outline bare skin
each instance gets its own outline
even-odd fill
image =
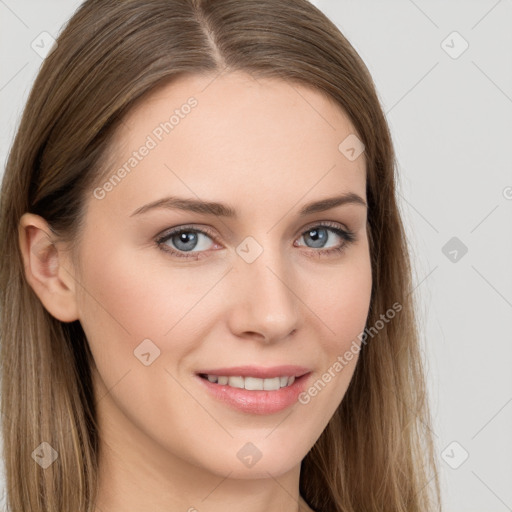
[[[151,511],[216,512],[241,509],[246,512],[311,511],[299,493],[300,465],[341,402],[354,371],[357,354],[307,403],[298,402],[277,413],[255,414],[234,409],[208,393],[196,374],[197,370],[250,364],[267,367],[289,363],[310,369],[309,386],[317,382],[350,347],[366,324],[372,286],[366,206],[353,202],[300,216],[303,205],[346,193],[356,194],[366,202],[365,153],[350,161],[337,146],[356,130],[342,110],[315,90],[278,80],[257,79],[240,72],[219,75],[183,77],[153,93],[130,112],[115,137],[111,176],[133,156],[133,152],[146,153],[119,182],[87,197],[86,226],[81,236],[78,262],[62,243],[51,244],[51,233],[44,219],[28,213],[21,218],[19,234],[28,281],[48,311],[61,322],[81,321],[94,357],[93,377],[101,439],[97,512]],[[133,215],[141,206],[170,195],[230,205],[237,213],[236,219],[164,207]],[[210,231],[199,235],[195,244],[175,235],[159,246],[154,240],[174,227]],[[256,447],[262,457],[250,468],[236,455],[248,442]],[[154,131],[177,108],[182,114],[174,127],[159,140]],[[152,363],[146,365],[133,353],[147,339]],[[348,242],[331,227],[353,231],[356,240]],[[254,255],[261,247],[261,253],[249,264],[239,247]],[[181,108],[191,96],[198,100],[195,108]],[[157,147],[140,151],[151,135]],[[324,238],[323,245],[313,236],[315,227]],[[344,246],[342,252],[326,251]]]

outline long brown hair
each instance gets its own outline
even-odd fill
[[[8,507],[12,512],[93,511],[97,481],[98,433],[90,371],[91,355],[80,321],[62,323],[48,313],[26,280],[18,239],[19,219],[25,211],[38,214],[48,222],[54,236],[69,243],[77,240],[84,222],[84,202],[105,170],[112,137],[121,119],[144,94],[180,75],[242,70],[256,77],[271,77],[308,86],[326,95],[347,113],[365,147],[369,233],[373,286],[367,326],[374,326],[393,303],[401,304],[401,312],[364,343],[349,389],[325,430],[302,462],[299,492],[317,512],[424,512],[440,508],[439,488],[413,294],[409,250],[396,200],[396,162],[389,130],[368,70],[352,46],[329,19],[306,0],[86,0],[76,12],[57,40],[57,47],[47,56],[35,81],[10,153],[2,185],[0,218],[1,260],[1,396]],[[44,441],[59,453],[57,462],[43,470],[31,454]]]

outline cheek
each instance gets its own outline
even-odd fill
[[[95,246],[102,249],[85,251],[82,258],[84,270],[80,278],[82,285],[79,298],[80,318],[97,366],[106,384],[115,383],[133,364],[137,368],[141,366],[134,353],[139,347],[148,345],[159,358],[158,365],[169,367],[192,351],[200,337],[195,335],[212,315],[205,312],[204,304],[216,304],[214,287],[225,270],[213,265],[195,271],[168,261],[163,257],[156,259],[149,249],[143,253],[124,247],[120,241],[98,240]],[[155,347],[150,344],[140,345],[149,338]],[[209,289],[213,291],[205,301]]]
[[[322,355],[322,365],[312,384],[305,392],[299,401],[302,405],[315,408],[315,415],[310,415],[311,421],[319,425],[326,424],[342,399],[350,382],[358,359],[362,336],[369,311],[372,285],[371,262],[367,252],[361,251],[352,255],[335,273],[330,269],[329,278],[319,280],[324,286],[309,287],[307,295],[307,304],[318,319],[315,324],[322,326],[322,331],[326,335],[317,337],[318,353]]]
[[[346,344],[351,342],[364,328],[369,311],[372,285],[372,275],[369,255],[362,246],[360,251],[353,251],[348,258],[335,269],[328,268],[318,275],[316,287],[309,277],[304,278],[304,290],[302,294],[306,298],[305,302],[321,321],[325,328],[324,330],[327,334],[325,350],[331,354],[343,349]]]
[[[86,254],[84,260],[85,273],[82,277],[85,286],[80,300],[83,316],[90,320],[92,324],[102,324],[102,329],[119,332],[121,337],[136,340],[151,337],[159,338],[165,335],[193,306],[207,289],[209,284],[203,274],[194,281],[194,274],[184,269],[171,269],[154,264],[154,260],[148,259],[145,255],[133,250],[116,249],[116,243],[105,243],[99,252]]]

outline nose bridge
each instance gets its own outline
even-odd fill
[[[238,257],[235,264],[236,294],[234,305],[236,313],[233,317],[238,319],[234,327],[238,334],[245,332],[251,332],[258,333],[269,340],[283,338],[295,330],[298,326],[298,315],[299,301],[293,290],[293,280],[291,262],[287,261],[279,243],[272,244],[267,240],[264,246],[251,237],[247,237],[237,248]]]

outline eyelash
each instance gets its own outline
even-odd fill
[[[198,260],[205,257],[201,255],[207,251],[190,252],[178,251],[170,248],[165,243],[177,234],[193,232],[206,235],[216,243],[215,236],[211,230],[207,228],[198,229],[191,226],[181,226],[172,230],[161,236],[157,237],[155,241],[159,249],[176,257],[193,260]],[[332,254],[341,254],[350,244],[356,240],[355,232],[339,228],[338,225],[328,222],[324,222],[310,227],[301,233],[301,237],[309,232],[319,228],[326,228],[337,235],[345,241],[341,246],[333,248],[315,250],[313,247],[313,254],[320,257],[324,256],[328,256]]]

